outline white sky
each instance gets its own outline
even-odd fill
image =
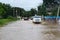
[[[41,0],[0,0],[0,2],[10,4],[12,6],[24,8],[26,10],[30,10],[32,8],[38,8],[36,7],[44,2]]]

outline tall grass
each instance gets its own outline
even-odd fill
[[[16,21],[16,19],[0,19],[0,27],[6,24],[7,24],[12,21]]]
[[[11,20],[9,19],[0,19],[0,25],[3,25],[9,22]]]
[[[18,18],[15,18],[11,16],[10,16],[5,19],[0,19],[0,27],[4,25],[10,23],[8,22],[19,20]]]

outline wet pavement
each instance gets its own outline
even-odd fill
[[[58,26],[54,26],[52,27],[40,24],[36,24],[32,23],[32,21],[31,20],[27,21],[22,20],[21,22],[20,20],[9,24],[4,27],[3,26],[0,30],[0,40],[60,40],[60,27]]]

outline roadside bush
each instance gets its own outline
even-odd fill
[[[17,20],[17,18],[10,16],[6,18],[10,20],[12,21]]]
[[[8,17],[6,18],[8,19],[15,19],[11,16],[10,16]]]
[[[0,25],[3,25],[9,22],[11,20],[5,19],[0,19]]]
[[[14,19],[15,20],[12,19],[0,19],[0,27],[4,25],[10,23],[8,22],[17,21]]]
[[[18,20],[17,18],[10,16],[5,19],[0,19],[0,27],[4,25],[9,23],[10,22]]]

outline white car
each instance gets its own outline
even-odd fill
[[[42,20],[41,16],[34,16],[32,21],[34,22],[32,23],[41,23],[42,22],[41,18]]]

